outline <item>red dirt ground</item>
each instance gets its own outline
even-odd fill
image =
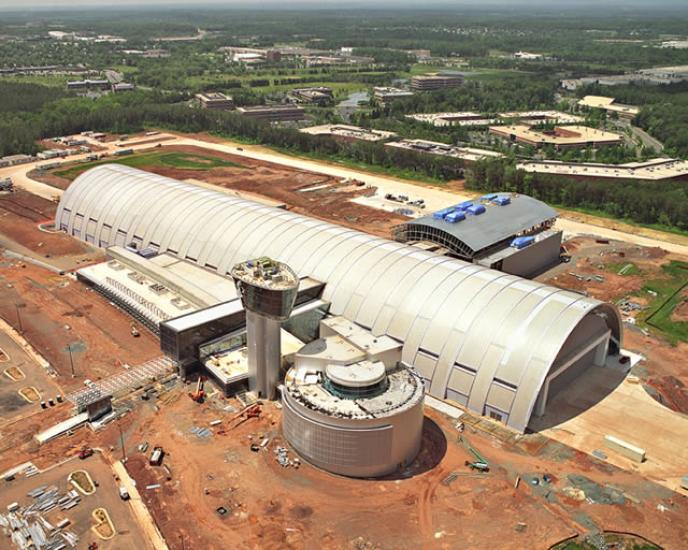
[[[0,234],[21,245],[45,257],[84,254],[92,250],[81,242],[62,233],[49,233],[41,230],[37,227],[41,223],[54,221],[55,211],[56,213],[57,204],[19,189],[11,193],[0,195]]]
[[[59,373],[58,382],[65,390],[83,386],[84,379],[95,380],[121,371],[123,364],[136,365],[161,355],[158,339],[146,330],[140,330],[140,338],[134,338],[130,332],[132,321],[130,316],[114,307],[104,298],[88,287],[70,277],[62,276],[35,266],[18,262],[0,264],[0,316],[16,329],[20,331],[29,342]],[[71,343],[76,376],[72,379],[69,349]]]
[[[163,406],[128,436],[133,444],[144,440],[167,450],[165,461],[172,473],[170,481],[164,468],[148,466],[144,455],[133,453],[126,464],[171,549],[210,548],[221,539],[226,546],[248,548],[501,548],[544,548],[577,532],[586,533],[593,525],[612,530],[632,530],[669,547],[681,547],[688,539],[688,529],[674,522],[688,510],[688,501],[675,499],[669,512],[658,512],[657,504],[673,497],[671,492],[537,435],[505,440],[467,428],[464,436],[487,457],[491,466],[490,474],[480,477],[461,475],[447,487],[440,482],[452,471],[471,474],[463,462],[471,457],[457,441],[457,433],[449,419],[427,408],[426,442],[431,441],[430,450],[424,450],[412,476],[378,480],[356,480],[327,474],[305,463],[298,469],[280,467],[275,459],[274,448],[285,443],[279,434],[280,410],[266,404],[262,419],[251,419],[235,429],[202,440],[189,432],[193,426],[207,426],[211,420],[232,417],[221,410],[226,400],[198,405],[189,400],[183,388],[177,400]],[[604,505],[577,501],[561,492],[570,473],[581,474],[601,484],[620,486],[640,500],[640,504]],[[524,477],[548,473],[554,478],[550,485],[534,487]],[[274,436],[264,452],[249,451],[250,438],[260,442],[265,434]],[[223,519],[214,512],[221,505],[230,511]],[[145,490],[145,486],[159,483],[160,489]],[[520,522],[527,524],[522,532],[515,529]],[[514,490],[517,475],[523,478]]]
[[[337,178],[294,169],[230,154],[189,146],[174,146],[164,149],[169,152],[189,153],[215,157],[235,163],[242,167],[223,167],[206,170],[186,170],[154,165],[144,168],[152,172],[179,180],[196,179],[222,187],[255,194],[286,204],[290,210],[384,237],[389,237],[391,228],[408,219],[402,216],[350,202],[350,198],[370,194],[372,190],[343,183]],[[69,181],[53,174],[48,174],[37,179],[64,190],[69,185]],[[298,190],[327,183],[329,188],[303,193]]]

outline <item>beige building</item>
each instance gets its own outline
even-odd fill
[[[623,136],[615,133],[578,125],[562,127],[557,126],[552,131],[536,131],[525,125],[518,125],[493,126],[489,128],[490,133],[510,141],[537,147],[552,146],[557,149],[597,147],[623,144]]]
[[[262,106],[240,107],[236,111],[245,117],[273,122],[292,121],[297,121],[305,119],[305,111],[300,106],[294,105],[266,105]]]
[[[617,164],[564,162],[552,160],[522,162],[517,164],[517,168],[526,172],[566,176],[576,179],[599,179],[622,180],[629,179],[653,181],[688,180],[688,161],[684,160],[668,158],[658,158],[645,161]]]
[[[383,141],[395,137],[396,133],[340,124],[332,125],[321,125],[301,129],[300,131],[311,135],[328,136],[343,141],[363,141],[374,142]]]
[[[640,108],[635,106],[625,105],[616,102],[615,98],[602,96],[587,95],[582,99],[578,101],[577,106],[590,109],[602,109],[609,113],[613,113],[617,115],[621,118],[632,120],[639,114]]]

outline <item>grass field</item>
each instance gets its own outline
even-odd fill
[[[214,157],[194,154],[159,151],[120,157],[110,157],[103,160],[77,164],[66,169],[54,171],[54,175],[72,180],[85,171],[95,166],[114,162],[137,168],[168,167],[186,170],[205,170],[224,167],[242,167],[242,165]]]
[[[648,313],[644,320],[645,324],[660,331],[674,344],[680,341],[688,342],[688,322],[672,320],[672,315],[674,311],[684,299],[683,290],[688,287],[688,262],[672,261],[662,266],[665,277],[647,281],[642,289],[644,293],[655,293],[656,295],[648,308]]]

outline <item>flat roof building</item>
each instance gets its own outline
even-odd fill
[[[288,95],[294,102],[308,104],[318,104],[323,105],[332,103],[334,101],[332,88],[322,86],[320,87],[298,88],[290,91]]]
[[[650,160],[620,164],[586,163],[565,162],[552,160],[519,162],[516,167],[527,172],[565,176],[569,176],[575,179],[598,179],[621,180],[629,179],[653,181],[676,180],[688,180],[688,160],[665,158],[658,158]]]
[[[103,164],[82,173],[63,194],[56,213],[56,228],[103,247],[140,240],[142,250],[156,243],[159,253],[175,256],[226,277],[236,263],[264,255],[288,264],[301,279],[300,294],[306,277],[321,282],[320,300],[329,304],[329,315],[342,317],[370,333],[372,339],[395,340],[400,349],[398,365],[411,367],[421,379],[427,393],[437,398],[452,400],[479,414],[489,416],[523,432],[534,415],[543,415],[552,395],[585,376],[589,365],[603,365],[607,355],[618,352],[622,336],[622,324],[617,308],[592,298],[449,257],[318,220],[121,165]],[[185,317],[202,317],[200,321],[173,319],[166,322],[193,339],[197,324],[211,317],[208,309]],[[212,327],[204,342],[232,331],[230,322]],[[195,344],[166,338],[166,345],[192,348]],[[238,309],[215,315],[225,319],[241,315],[241,304]]]
[[[431,124],[436,127],[453,126],[485,126],[502,123],[507,120],[517,120],[524,125],[534,125],[543,123],[566,124],[577,124],[584,121],[583,117],[553,110],[537,110],[533,111],[511,112],[500,113],[495,116],[489,117],[483,114],[471,111],[461,112],[428,113],[405,115],[407,118]]]
[[[329,124],[310,127],[301,129],[300,131],[311,135],[329,136],[335,139],[343,141],[362,141],[375,142],[388,140],[396,136],[396,133],[340,124]]]
[[[498,158],[503,156],[502,154],[494,151],[483,149],[468,147],[460,147],[443,143],[417,139],[415,140],[402,140],[394,142],[386,143],[385,146],[412,150],[417,152],[450,157],[460,159],[466,162],[474,162],[481,159],[488,158]]]
[[[582,99],[578,101],[577,105],[586,108],[601,109],[617,115],[621,118],[632,120],[639,114],[640,110],[638,107],[616,103],[615,98],[602,96],[587,95]]]
[[[237,108],[237,112],[245,117],[273,122],[294,121],[302,120],[306,118],[305,111],[299,105],[265,105],[263,106],[241,107]]]
[[[220,110],[230,110],[234,109],[234,102],[232,97],[219,92],[209,92],[205,93],[201,93],[194,95],[199,102],[201,107],[205,109]]]
[[[413,96],[414,92],[407,90],[399,88],[393,87],[373,87],[373,94],[374,98],[383,103],[388,103],[397,99],[399,99]]]
[[[537,131],[524,124],[519,125],[491,126],[489,130],[491,134],[504,138],[510,141],[537,147],[548,146],[553,146],[558,149],[596,147],[624,144],[623,136],[619,134],[578,125],[574,125],[563,127],[556,127],[550,131]]]
[[[67,88],[73,90],[90,90],[92,89],[109,90],[111,86],[109,80],[98,80],[86,79],[79,81],[69,81],[67,84]]]
[[[447,74],[435,73],[426,75],[412,76],[410,85],[411,89],[417,91],[425,91],[456,87],[463,85],[464,78],[463,75],[458,73],[454,74]]]

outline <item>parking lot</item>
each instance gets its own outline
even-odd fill
[[[84,460],[75,458],[45,472],[29,477],[19,473],[13,481],[0,481],[2,488],[0,492],[0,514],[7,516],[7,506],[16,501],[23,509],[38,500],[26,494],[47,485],[46,491],[55,486],[60,497],[75,489],[67,479],[70,473],[79,470],[86,470],[96,485],[96,492],[90,496],[79,493],[80,502],[76,505],[64,511],[58,506],[40,515],[53,526],[57,526],[64,519],[69,519],[69,525],[63,529],[78,537],[77,549],[87,549],[90,543],[96,542],[99,550],[147,549],[151,547],[139,528],[132,513],[131,504],[120,499],[116,480],[110,466],[98,452]],[[92,514],[97,507],[106,509],[116,532],[113,538],[105,540],[97,536],[92,528],[97,523]],[[2,548],[14,548],[10,540],[3,538],[0,544]]]
[[[39,409],[41,400],[55,399],[61,392],[53,377],[49,376],[46,370],[29,355],[0,327],[0,416],[4,421]]]

